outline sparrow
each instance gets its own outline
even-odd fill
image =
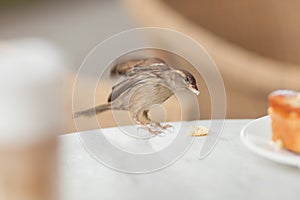
[[[155,57],[139,59],[133,59],[120,62],[114,65],[110,72],[110,77],[121,77],[120,81],[114,85],[106,103],[89,109],[77,112],[73,115],[74,119],[80,116],[92,116],[108,110],[120,110],[129,111],[131,117],[137,125],[139,125],[150,133],[155,135],[163,133],[165,129],[172,128],[172,126],[168,124],[164,125],[158,122],[153,122],[149,116],[149,111],[152,105],[165,103],[164,102],[169,98],[177,91],[185,89],[189,90],[198,96],[200,92],[197,87],[196,79],[191,73],[186,70],[180,69],[175,69],[168,65],[164,60]],[[145,122],[142,122],[141,117],[143,117]]]

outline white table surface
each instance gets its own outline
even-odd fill
[[[77,134],[67,134],[60,137],[60,161],[59,165],[60,169],[60,191],[62,200],[121,200],[148,200],[153,199],[162,200],[187,199],[191,200],[206,199],[228,199],[232,200],[249,199],[300,199],[300,169],[275,163],[260,157],[254,154],[244,147],[240,139],[240,131],[245,124],[251,120],[226,120],[223,134],[218,143],[210,155],[203,160],[199,160],[196,155],[200,152],[195,143],[177,162],[167,168],[153,173],[136,175],[120,173],[104,166],[93,158],[84,148],[81,143]]]

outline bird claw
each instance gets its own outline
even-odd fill
[[[171,124],[167,124],[162,127],[162,128],[166,130],[170,129],[170,132],[174,132],[174,126],[170,125]]]
[[[148,124],[144,124],[137,128],[139,129],[137,130],[142,129],[146,131],[152,135],[154,136],[155,135],[160,136],[164,136],[166,131],[169,131],[169,128],[172,133],[174,131],[174,127],[172,125],[168,124],[162,125],[159,123],[150,123]]]
[[[155,128],[158,128],[164,130],[172,129],[169,131],[173,132],[174,131],[174,127],[172,125],[168,124],[162,125],[159,123],[152,123],[149,125]]]
[[[142,129],[148,131],[150,134],[155,135],[163,136],[165,134],[163,130],[159,130],[151,128],[151,125],[147,124],[149,125],[144,125],[140,127],[138,127],[138,129]]]

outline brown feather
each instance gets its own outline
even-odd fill
[[[95,115],[93,114],[97,114],[111,109],[111,103],[109,103],[101,105],[85,110],[74,113],[73,118],[76,118],[80,116],[85,116],[89,117]]]
[[[141,66],[148,65],[155,63],[165,63],[162,59],[154,57],[152,58],[138,59],[134,59],[123,62],[120,62],[115,65],[114,66],[111,71],[110,74],[111,77],[117,77],[115,76],[125,75],[137,66]]]

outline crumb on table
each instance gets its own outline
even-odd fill
[[[283,145],[282,140],[279,139],[275,141],[271,141],[271,145],[275,147],[274,148],[277,150],[279,150],[283,149]]]
[[[202,126],[198,126],[194,127],[194,128],[192,132],[192,136],[207,136],[208,132],[208,129],[206,127]]]

